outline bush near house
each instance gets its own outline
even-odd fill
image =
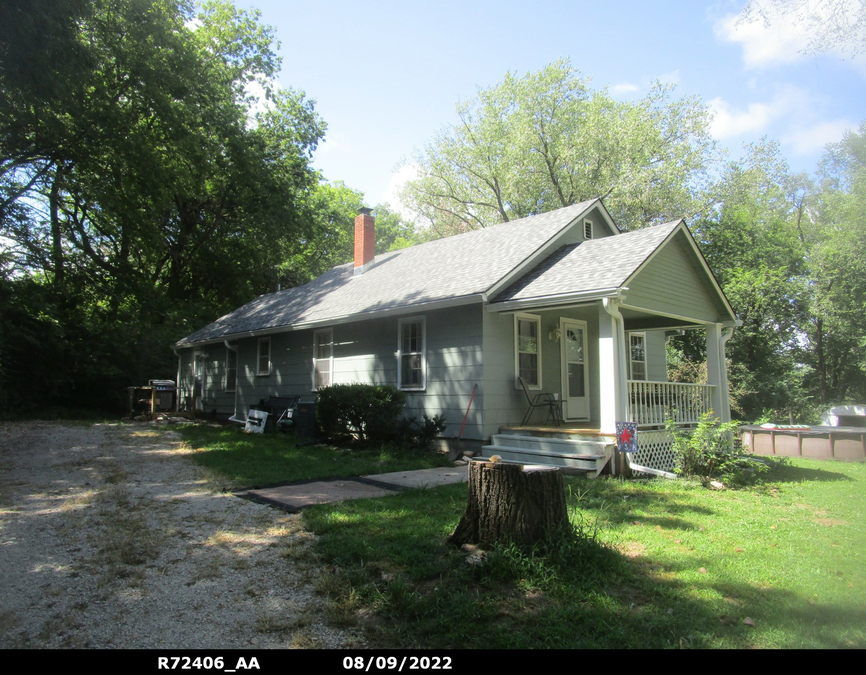
[[[335,384],[330,386],[320,388],[317,394],[316,414],[318,423],[326,436],[344,435],[348,434],[357,437],[359,441],[386,442],[392,439],[397,421],[403,411],[405,403],[405,394],[394,386],[384,385],[356,384]]]
[[[406,394],[391,385],[352,384],[335,384],[318,390],[316,412],[319,425],[326,436],[352,435],[362,442],[377,443],[387,443],[392,442],[428,450],[432,440],[442,433],[446,426],[444,414],[431,417],[424,413],[421,423],[414,417],[402,417]]]
[[[692,430],[681,429],[669,418],[665,426],[673,437],[673,446],[678,455],[676,472],[682,475],[707,478],[722,477],[733,482],[747,482],[768,470],[767,463],[747,457],[741,448],[735,447],[734,440],[739,422],[734,421],[722,423],[710,411],[703,414],[696,428]]]

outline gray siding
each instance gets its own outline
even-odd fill
[[[522,390],[516,384],[517,375],[515,361],[514,328],[514,314],[502,314],[486,312],[484,320],[484,392],[485,396],[484,431],[486,437],[498,432],[499,426],[519,424],[528,408],[528,402]],[[526,312],[540,317],[541,389],[531,391],[533,397],[538,391],[552,393],[564,396],[562,377],[562,343],[549,340],[549,333],[559,326],[560,317],[586,321],[587,333],[586,339],[590,420],[586,422],[589,426],[597,425],[599,417],[599,363],[597,347],[598,341],[598,310],[596,304],[584,307],[568,308],[537,312]],[[536,410],[529,424],[543,424],[545,420],[543,412]]]
[[[480,384],[462,436],[468,439],[481,439],[482,413],[481,373],[482,309],[480,304],[409,315],[426,317],[426,389],[422,392],[406,391],[406,414],[421,419],[424,412],[430,415],[444,413],[448,427],[442,436],[453,437],[458,435],[475,383]],[[243,419],[250,406],[271,395],[300,396],[305,400],[313,399],[313,360],[314,330],[271,334],[271,369],[267,375],[257,375],[258,338],[245,338],[233,343],[238,346],[237,400],[239,417]],[[369,383],[397,385],[398,316],[333,326],[333,383]],[[226,346],[213,344],[200,348],[206,353],[208,370],[204,409],[226,416],[234,412],[235,394],[224,392]],[[181,351],[183,384],[191,395],[193,349]]]
[[[709,322],[719,322],[726,311],[703,271],[696,269],[697,261],[684,234],[678,233],[668,244],[661,248],[648,264],[628,283],[629,290],[626,294],[626,304],[656,312]]]

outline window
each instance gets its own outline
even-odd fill
[[[641,333],[632,333],[629,338],[630,342],[630,371],[632,380],[646,380],[646,357],[645,334]]]
[[[225,392],[234,392],[236,388],[237,374],[237,352],[227,347],[225,367],[226,368],[225,387]]]
[[[333,329],[328,329],[314,332],[313,382],[313,390],[316,391],[321,387],[325,387],[331,385],[333,380]]]
[[[541,376],[540,365],[541,361],[540,346],[540,317],[533,315],[515,315],[515,352],[516,358],[515,369],[518,376],[523,378],[529,387],[537,389],[541,387]]]
[[[426,326],[424,316],[398,320],[398,380],[400,389],[409,390],[424,390],[426,386]]]
[[[270,338],[260,338],[258,342],[257,361],[257,375],[269,375],[271,363],[270,352],[271,343]]]
[[[592,222],[585,219],[584,224],[584,236],[586,240],[592,239]]]

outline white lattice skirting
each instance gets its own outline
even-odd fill
[[[638,431],[638,451],[631,456],[631,463],[659,471],[673,472],[676,466],[676,454],[673,448],[673,438],[669,431],[664,430]]]

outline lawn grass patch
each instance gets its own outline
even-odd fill
[[[312,507],[304,512],[305,523],[317,536],[315,550],[332,572],[328,594],[344,604],[336,609],[343,622],[360,624],[373,644],[385,647],[482,648],[825,648],[866,647],[866,465],[796,460],[776,467],[756,486],[716,491],[690,480],[637,480],[566,478],[567,502],[577,535],[554,551],[521,551],[505,546],[485,554],[457,549],[444,543],[465,509],[466,485],[409,491],[393,496]]]
[[[181,427],[179,432],[187,444],[195,451],[192,456],[197,463],[225,478],[233,488],[265,486],[304,480],[354,476],[446,466],[451,464],[444,454],[385,445],[376,447],[346,449],[324,445],[300,444],[293,434],[246,434],[239,428],[197,424]]]

